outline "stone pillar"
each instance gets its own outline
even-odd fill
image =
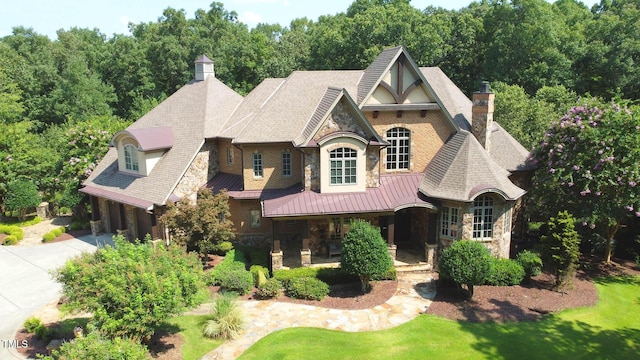
[[[48,209],[49,203],[47,202],[41,202],[36,208],[36,212],[37,216],[43,219],[48,219],[49,215]]]
[[[104,230],[102,220],[96,220],[94,221],[90,221],[91,233],[92,231],[93,236],[96,236],[102,234]]]
[[[397,253],[397,247],[394,243],[394,245],[388,245],[388,251],[393,261],[397,260],[396,259]]]
[[[117,229],[117,236],[122,236],[126,239],[130,241],[129,237],[129,233],[128,229]]]
[[[283,253],[280,249],[279,251],[272,251],[270,252],[272,267],[272,271],[278,270],[282,268],[283,266]]]
[[[311,250],[307,249],[304,249],[300,251],[301,257],[301,265],[304,267],[309,267],[311,264]]]
[[[438,247],[438,245],[425,243],[425,250],[426,254],[425,255],[427,262],[431,267],[431,269],[435,269],[435,259],[436,251]]]

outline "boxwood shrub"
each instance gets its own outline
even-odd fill
[[[262,272],[263,276],[268,277],[266,278],[270,277],[269,274],[269,270],[265,267],[261,265],[253,265],[250,267],[250,271],[253,276],[255,285],[258,286],[260,283],[259,278],[259,273]]]
[[[329,285],[324,282],[313,277],[302,277],[291,279],[285,286],[286,294],[288,296],[300,299],[317,300],[322,300],[325,296],[329,294]]]
[[[18,243],[18,242],[17,238],[13,235],[7,235],[3,240],[3,245],[14,245]]]
[[[51,229],[51,234],[52,232],[55,236],[56,237],[60,236],[63,232],[60,228],[56,228],[52,230]]]
[[[42,241],[45,242],[49,242],[55,239],[56,237],[56,235],[52,232],[48,232],[43,235]]]
[[[266,282],[260,285],[257,290],[256,295],[260,298],[264,299],[278,297],[282,289],[282,283],[278,280],[274,278],[268,278]]]
[[[297,268],[285,270],[275,270],[273,276],[285,284],[293,278],[310,277],[316,278],[330,285],[343,283],[358,282],[359,278],[346,272],[339,268],[317,267],[312,268],[310,267],[300,267],[302,268]]]
[[[537,253],[528,250],[524,250],[516,255],[516,261],[523,267],[525,272],[525,276],[528,278],[539,275],[541,273],[543,264],[541,258]]]
[[[220,287],[226,291],[238,292],[240,294],[247,294],[253,289],[254,285],[253,275],[248,271],[244,269],[235,268],[230,271],[224,274],[220,279]]]
[[[502,286],[508,286],[517,285],[521,283],[525,276],[525,269],[517,261],[510,259],[494,258],[493,265],[486,283],[487,285]]]

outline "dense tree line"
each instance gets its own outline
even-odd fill
[[[490,80],[497,94],[496,118],[527,147],[535,145],[551,122],[566,112],[581,95],[635,99],[640,98],[640,0],[605,0],[590,9],[577,0],[559,0],[552,4],[544,0],[482,0],[459,10],[436,8],[417,9],[407,0],[356,0],[341,13],[321,16],[318,20],[295,19],[287,26],[260,24],[251,29],[239,21],[236,13],[217,1],[189,16],[182,10],[167,8],[155,22],[129,24],[130,34],[105,35],[98,29],[71,28],[58,30],[57,39],[50,39],[29,27],[16,27],[11,34],[0,40],[0,205],[10,179],[26,177],[33,180],[46,199],[57,204],[77,205],[80,201],[75,189],[90,172],[106,149],[105,139],[139,117],[193,78],[193,60],[202,53],[215,60],[216,77],[244,95],[266,77],[285,77],[294,70],[363,69],[386,47],[405,45],[420,66],[440,66],[467,95],[475,90],[481,80]]]

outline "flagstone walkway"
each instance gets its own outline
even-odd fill
[[[246,319],[252,319],[246,325],[244,331],[234,340],[226,342],[203,357],[202,360],[224,360],[235,359],[258,340],[274,331],[292,327],[315,327],[352,332],[381,330],[391,328],[407,322],[413,319],[426,311],[435,295],[435,284],[430,274],[400,274],[398,276],[398,288],[395,294],[385,303],[369,309],[357,310],[330,309],[320,307],[267,300],[263,301],[241,301],[241,307]],[[207,313],[210,309],[208,303],[191,313]]]

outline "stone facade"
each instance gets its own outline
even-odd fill
[[[375,116],[371,113],[365,113],[377,133],[386,141],[386,135],[388,130],[398,127],[409,129],[411,131],[410,164],[408,171],[415,172],[422,172],[431,160],[444,144],[454,130],[452,126],[446,118],[442,111],[428,111],[424,118],[419,111],[403,111],[400,118],[397,112],[381,112]],[[380,154],[382,160],[380,166],[382,174],[387,173],[386,166],[386,149],[383,148]]]
[[[473,134],[481,145],[486,149],[490,149],[491,133],[491,128],[493,120],[494,102],[495,94],[490,92],[477,92],[473,94],[472,121],[472,130]]]
[[[376,146],[368,146],[366,153],[366,187],[371,188],[379,186],[380,182],[380,147]]]
[[[355,133],[366,139],[370,138],[368,132],[363,129],[358,120],[357,115],[352,113],[349,107],[345,106],[343,100],[337,104],[330,115],[314,136],[313,139],[317,140],[331,133],[340,131],[343,132],[350,132]]]
[[[305,153],[304,160],[304,182],[305,190],[318,191],[320,190],[320,155],[318,149],[305,149],[304,152]]]
[[[188,199],[190,202],[195,203],[198,190],[219,171],[218,160],[218,149],[214,142],[205,142],[174,190],[174,194],[181,199]]]

